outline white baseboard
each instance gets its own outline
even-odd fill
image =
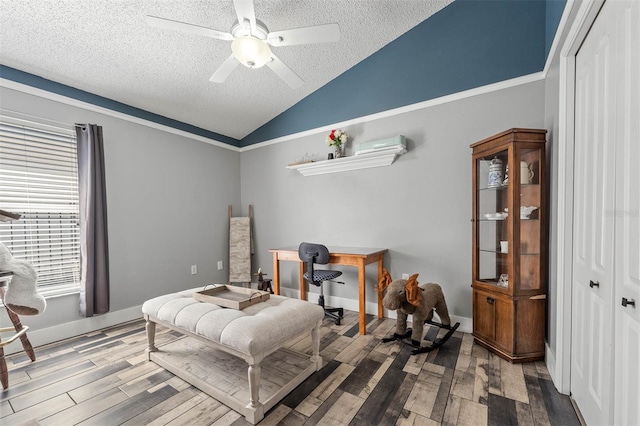
[[[137,319],[142,318],[141,304],[133,307],[88,318],[84,318],[47,328],[30,331],[28,333],[29,340],[33,347],[43,346],[44,345],[109,327]],[[5,348],[5,354],[8,355],[24,351],[18,340]]]
[[[562,382],[558,376],[556,368],[557,364],[555,353],[549,346],[548,342],[545,342],[545,363],[548,371],[553,383],[556,388],[560,393],[564,393],[562,387],[558,385]]]
[[[359,311],[359,302],[357,300],[325,295],[325,303],[329,306],[341,307],[347,310],[355,311]],[[459,322],[460,324],[458,331],[468,333],[472,333],[472,318],[450,315],[452,323]],[[299,290],[280,287],[281,295],[293,298],[299,298]],[[367,302],[365,305],[365,310],[367,314],[373,315],[377,315],[377,302]],[[396,319],[396,312],[384,309],[383,315],[386,318]],[[310,301],[314,301],[317,296],[317,293],[308,293],[311,297]]]

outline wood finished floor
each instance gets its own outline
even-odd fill
[[[543,362],[511,364],[475,344],[470,334],[456,332],[443,347],[430,353],[411,356],[409,348],[395,342],[381,343],[380,338],[392,333],[396,321],[368,317],[368,336],[358,335],[357,312],[346,312],[342,326],[336,326],[327,319],[322,326],[321,353],[326,365],[308,379],[265,415],[260,425],[516,425],[580,425],[579,421],[568,397],[556,392]],[[182,380],[147,360],[144,322],[140,320],[37,348],[37,359],[33,364],[23,352],[7,357],[10,386],[0,394],[0,425],[32,424],[45,425],[248,425],[243,417]],[[182,336],[159,326],[156,339],[158,345]],[[288,345],[293,349],[300,349],[302,340]]]

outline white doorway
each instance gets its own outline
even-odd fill
[[[601,3],[591,2],[581,4],[574,30],[561,57],[561,111],[567,110],[560,127],[566,142],[563,162],[568,171],[559,174],[561,195],[573,202],[560,207],[559,236],[568,242],[559,249],[559,281],[564,281],[563,288],[559,285],[557,365],[561,392],[570,392],[588,424],[640,424],[639,392],[640,372],[637,363],[640,352],[640,308],[628,302],[640,300],[640,105],[640,2],[610,0],[600,9]]]

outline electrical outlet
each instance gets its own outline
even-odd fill
[[[218,261],[217,264],[217,268],[218,270],[222,270],[223,268],[223,261]]]
[[[405,273],[402,274],[402,279],[409,279],[409,274]]]
[[[197,274],[197,265],[191,265],[191,274],[193,275]]]

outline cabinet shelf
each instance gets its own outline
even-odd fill
[[[504,253],[496,249],[479,249],[480,252],[489,253],[500,255],[506,256],[510,253]],[[541,253],[533,252],[520,252],[521,257],[522,256],[539,256],[540,254]]]
[[[478,188],[478,191],[500,191],[508,189],[508,185],[501,185],[503,186],[491,187],[484,187]],[[520,184],[521,189],[522,188],[531,187],[537,187],[540,185],[535,183],[534,183],[531,183],[527,184]]]
[[[375,152],[365,154],[307,163],[287,166],[286,168],[292,170],[296,170],[304,176],[308,176],[348,171],[375,167],[388,166],[392,164],[398,156],[407,153],[406,149],[402,148],[397,148]]]
[[[505,190],[509,187],[507,186],[499,186],[495,187],[484,187],[478,188],[478,191],[500,191]]]
[[[478,283],[484,285],[492,286],[502,290],[507,291],[507,287],[505,287],[498,285],[498,280],[497,278],[495,279],[486,279],[478,280]]]
[[[478,220],[480,221],[478,222],[493,223],[498,223],[503,222],[507,219],[487,219],[483,218]],[[540,219],[536,218],[526,218],[520,217],[520,220],[523,221],[536,221]]]

